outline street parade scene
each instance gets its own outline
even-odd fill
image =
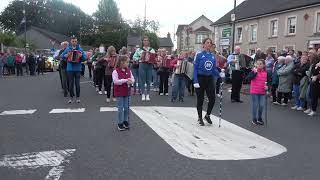
[[[320,112],[319,108],[320,90],[320,0],[295,1],[291,0],[254,0],[200,1],[106,0],[1,0],[0,13],[0,180],[103,180],[107,179],[168,180],[318,180],[320,176],[319,166],[320,158]]]

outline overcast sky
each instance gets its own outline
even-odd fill
[[[189,24],[200,16],[204,15],[213,21],[215,21],[221,17],[233,8],[234,0],[146,0],[147,4],[147,18],[153,20],[157,20],[160,24],[160,35],[165,36],[169,31],[172,35],[175,32],[174,25],[176,29],[179,24]],[[145,0],[116,0],[117,3],[123,18],[133,20],[137,17],[144,18],[144,4]],[[83,11],[90,15],[96,11],[98,4],[99,0],[63,0],[67,2],[71,2],[76,5],[80,7]],[[11,0],[0,0],[0,12],[8,5]],[[244,0],[238,0],[237,4],[241,3]]]

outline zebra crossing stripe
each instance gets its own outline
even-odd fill
[[[113,112],[117,111],[117,108],[115,107],[100,107],[100,112]]]
[[[74,109],[68,108],[66,109],[53,109],[48,113],[50,114],[54,114],[69,113],[76,113],[85,112],[85,108],[80,108]]]
[[[38,110],[34,109],[30,109],[32,110],[16,110],[4,111],[1,113],[0,114],[1,115],[21,115],[32,114],[36,112]]]
[[[267,158],[276,156],[281,154],[287,152],[287,148],[266,138],[242,128],[223,119],[221,119],[223,125],[220,129],[218,126],[219,118],[211,114],[213,125],[207,125],[201,128],[197,123],[197,113],[196,108],[176,107],[155,107],[150,106],[146,107],[131,107],[131,110],[175,150],[182,155],[193,159],[212,160],[243,160]]]

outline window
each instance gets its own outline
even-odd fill
[[[237,39],[236,37],[236,42],[242,42],[242,27],[238,27],[237,30],[237,37],[236,35]]]
[[[291,50],[295,50],[295,46],[293,45],[287,45],[283,47],[285,48],[283,49],[289,50],[287,51]]]
[[[273,52],[271,53],[275,53],[277,51],[277,47],[272,46],[272,47],[267,48],[269,49]]]
[[[320,32],[320,12],[318,12],[317,15],[317,21],[316,24],[317,22],[317,27],[316,32]]]
[[[255,25],[250,25],[250,42],[257,42],[257,24],[253,24]]]
[[[255,54],[256,52],[256,50],[254,49],[249,49],[249,52],[250,56]]]
[[[209,37],[208,36],[207,34],[197,34],[196,37],[196,44],[201,44],[204,39]]]
[[[278,35],[278,20],[273,20],[271,21],[270,22],[270,33],[271,37],[277,37]]]
[[[296,34],[296,29],[297,17],[288,17],[287,23],[288,23],[287,25],[288,35],[292,35]]]

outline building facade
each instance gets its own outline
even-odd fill
[[[177,38],[177,51],[180,52],[183,50],[192,51],[197,51],[201,49],[202,47],[202,40],[209,37],[210,38],[214,39],[214,27],[210,26],[213,22],[209,19],[203,15],[188,25],[180,25],[178,26],[176,34]]]
[[[312,0],[308,0],[298,3],[288,0],[280,0],[277,2],[284,3],[288,2],[288,4],[280,10],[276,8],[270,8],[270,11],[264,14],[255,14],[255,10],[251,15],[245,15],[248,17],[241,17],[240,9],[247,9],[254,8],[256,3],[249,4],[254,0],[248,0],[239,5],[239,20],[236,20],[235,31],[235,44],[241,47],[243,53],[254,54],[257,48],[260,48],[264,51],[270,47],[274,52],[284,50],[282,49],[305,50],[309,48],[320,48],[320,1]],[[220,50],[225,49],[229,50],[232,43],[232,27],[230,22],[226,21],[227,17],[224,17],[213,24],[216,33],[215,36],[215,42]],[[273,2],[265,1],[272,4],[268,6],[276,6],[277,4],[272,5]],[[262,7],[263,5],[262,0],[255,0],[260,2]]]

